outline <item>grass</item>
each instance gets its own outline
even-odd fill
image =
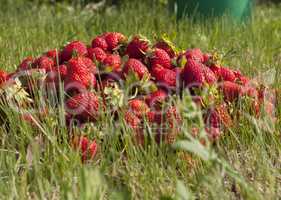
[[[100,144],[100,154],[93,164],[82,165],[78,155],[71,149],[66,139],[67,134],[56,114],[49,116],[41,125],[41,130],[33,129],[19,119],[16,114],[10,112],[8,117],[11,123],[10,131],[6,132],[4,128],[0,128],[0,199],[182,199],[181,194],[188,194],[196,199],[278,199],[281,195],[281,173],[280,114],[281,106],[276,108],[278,121],[272,130],[266,130],[255,124],[245,117],[239,120],[234,128],[227,130],[222,138],[216,145],[212,146],[210,151],[218,155],[216,159],[204,161],[194,156],[195,164],[182,159],[183,152],[164,145],[160,146],[152,145],[143,149],[135,147],[125,136],[121,145],[118,135],[125,128],[120,121],[121,126],[116,128],[110,119],[106,119],[101,123],[96,124],[89,134],[93,137],[97,137]],[[224,18],[206,22],[194,23],[189,20],[184,20],[177,22],[163,7],[134,4],[125,5],[121,8],[105,12],[93,12],[61,5],[54,6],[33,4],[19,1],[13,1],[0,8],[0,67],[11,71],[15,69],[20,60],[29,55],[35,56],[49,49],[62,46],[67,41],[78,39],[89,43],[94,36],[105,31],[118,31],[128,35],[140,33],[151,39],[156,35],[167,34],[179,48],[199,47],[206,51],[211,51],[215,49],[221,52],[235,51],[233,56],[225,58],[225,64],[233,67],[252,77],[273,68],[277,71],[274,87],[280,87],[281,41],[281,16],[280,7],[257,7],[252,21],[245,25],[236,24]],[[35,140],[39,132],[43,132],[44,146]],[[29,147],[32,154],[32,161],[26,158]],[[200,149],[193,149],[194,153],[200,156]],[[182,127],[184,133],[187,127]]]

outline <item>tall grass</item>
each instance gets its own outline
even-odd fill
[[[83,165],[77,152],[72,149],[68,142],[66,129],[55,111],[43,120],[34,115],[35,128],[21,121],[17,113],[7,107],[3,108],[9,123],[9,129],[0,126],[0,199],[148,199],[180,199],[181,194],[185,193],[196,199],[276,199],[281,196],[280,167],[280,105],[276,113],[278,121],[273,129],[267,130],[261,126],[261,122],[246,116],[235,120],[235,127],[225,132],[221,140],[206,150],[216,157],[211,159],[200,159],[200,146],[190,149],[194,154],[187,153],[183,150],[177,150],[171,146],[151,144],[142,149],[133,145],[128,135],[120,138],[121,133],[128,131],[121,118],[119,127],[109,118],[105,118],[85,133],[98,139],[100,146],[98,157],[91,163]],[[36,56],[49,49],[61,46],[71,40],[78,39],[89,43],[94,36],[105,31],[118,31],[128,35],[140,33],[151,39],[156,35],[167,34],[179,48],[200,47],[205,51],[234,52],[233,56],[225,58],[224,64],[235,68],[254,78],[258,73],[274,68],[277,72],[273,86],[280,87],[280,69],[281,19],[280,7],[258,7],[251,22],[247,24],[237,24],[226,19],[219,19],[197,23],[187,20],[178,21],[161,6],[136,3],[126,4],[117,9],[108,10],[104,12],[84,10],[80,8],[74,8],[65,4],[47,5],[38,6],[26,1],[15,1],[2,6],[0,14],[0,68],[12,71],[24,56]],[[187,133],[187,126],[182,126],[182,132]]]

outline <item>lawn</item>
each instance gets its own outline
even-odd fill
[[[244,116],[235,120],[235,126],[225,131],[222,138],[207,149],[200,149],[200,145],[191,150],[191,154],[168,145],[158,145],[154,144],[141,148],[131,143],[127,137],[119,138],[122,126],[116,129],[111,119],[107,119],[88,129],[100,145],[98,156],[92,163],[82,164],[79,156],[70,146],[67,141],[67,132],[61,123],[59,114],[53,113],[37,126],[41,130],[35,130],[21,121],[14,112],[9,116],[10,131],[0,126],[0,199],[189,199],[268,199],[277,199],[281,197],[281,143],[280,132],[281,106],[277,106],[276,111],[277,122],[269,127],[260,126],[264,121],[254,119]],[[202,22],[193,22],[187,19],[179,22],[161,6],[131,3],[104,11],[92,11],[60,4],[56,5],[40,5],[18,1],[12,1],[0,7],[0,68],[9,71],[15,70],[22,59],[27,56],[36,56],[50,49],[63,46],[67,41],[78,39],[89,43],[94,36],[107,31],[117,31],[129,36],[140,32],[151,40],[156,35],[167,34],[180,49],[198,47],[205,51],[232,52],[231,56],[225,57],[224,64],[240,70],[251,77],[263,76],[266,82],[270,73],[275,77],[271,87],[280,88],[281,56],[281,7],[271,6],[259,6],[255,9],[252,20],[246,24],[237,24],[225,18]],[[38,142],[38,131],[43,137],[43,142]],[[206,151],[210,159],[203,159]],[[181,129],[185,133],[185,126]]]

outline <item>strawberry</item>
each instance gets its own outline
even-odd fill
[[[220,70],[220,77],[219,77],[222,81],[226,81],[235,82],[236,78],[236,76],[234,72],[230,69],[225,67],[221,67]]]
[[[158,132],[156,135],[155,139],[157,143],[160,143],[161,140],[168,144],[171,144],[175,142],[178,135],[180,131],[180,126],[182,122],[182,119],[176,107],[172,106],[168,108],[166,113],[164,113],[162,118],[163,120],[163,121],[160,127],[157,131]]]
[[[67,66],[65,65],[62,65],[54,67],[54,69],[48,73],[46,81],[48,82],[52,82],[56,83],[57,87],[59,84],[59,80],[64,81],[65,78],[67,74]]]
[[[149,123],[155,123],[159,125],[162,123],[164,119],[163,118],[162,113],[161,113],[154,111],[151,111],[147,112],[146,116]]]
[[[203,70],[203,71],[205,78],[206,83],[209,83],[207,84],[212,85],[217,82],[217,80],[216,76],[212,70],[205,66],[202,66]]]
[[[186,54],[184,54],[187,60],[190,59],[191,59],[200,63],[203,63],[204,61],[204,57],[202,51],[198,48],[194,48],[196,49],[189,49],[184,53]]]
[[[94,48],[88,48],[88,52],[87,57],[94,61],[103,62],[103,61],[107,56],[103,49],[99,48],[100,47],[96,47]]]
[[[95,140],[93,141],[92,142],[89,147],[90,158],[93,159],[95,157],[97,150],[97,146],[98,148],[96,141]]]
[[[134,130],[138,130],[140,128],[141,124],[141,120],[133,113],[129,111],[128,110],[125,114],[125,120],[126,122],[130,127],[131,128]]]
[[[180,124],[182,123],[182,119],[177,108],[174,106],[172,106],[168,108],[166,114],[166,119],[168,123],[169,127],[170,128],[172,129],[177,128],[175,129],[179,128]]]
[[[129,111],[126,111],[125,116],[124,116],[126,124],[133,130],[134,134],[134,138],[133,138],[135,142],[139,145],[144,145],[144,135],[142,131],[142,124],[140,119],[133,113]]]
[[[91,72],[91,70],[84,61],[85,61],[85,58],[79,57],[75,58],[72,58],[67,64],[67,74],[65,80],[65,88],[72,87],[79,87],[74,89],[81,89],[80,87],[85,88],[86,86],[86,88],[92,85],[93,86],[95,86],[96,82],[94,75]]]
[[[4,71],[0,69],[0,85],[6,81],[7,79],[7,73]]]
[[[95,156],[97,152],[97,144],[95,140],[92,141],[92,142],[85,136],[81,136],[78,140],[78,141],[74,139],[73,144],[75,149],[79,150],[81,153],[82,162],[84,162],[90,159],[92,160]]]
[[[235,74],[236,78],[238,78],[242,76],[242,74],[240,70],[233,70],[231,71]]]
[[[240,94],[241,94],[241,86],[235,83],[228,81],[223,82],[220,86],[221,91],[222,90],[224,97],[225,100],[231,102],[232,102],[238,99]]]
[[[60,62],[60,56],[61,52],[56,49],[52,49],[54,50],[50,50],[45,53],[46,56],[52,59],[53,59],[54,62],[58,65]]]
[[[67,66],[65,65],[61,65],[57,67],[57,71],[58,71],[62,79],[66,79],[65,78],[67,74]]]
[[[53,59],[46,56],[42,56],[38,58],[34,61],[33,66],[34,68],[45,69],[46,71],[47,72],[52,70],[55,64],[54,60]]]
[[[149,72],[145,65],[140,61],[136,59],[132,58],[130,58],[126,63],[124,67],[123,72],[126,76],[127,75],[131,72],[136,74],[139,78],[140,79],[142,79],[145,75],[149,75]]]
[[[149,47],[149,41],[147,39],[143,38],[140,36],[134,36],[132,40],[131,40],[127,46],[125,54],[127,54],[129,57],[130,58],[140,59],[144,57],[146,52],[148,51]]]
[[[168,97],[168,93],[163,90],[160,89],[146,96],[145,100],[147,104],[151,108],[156,108],[157,110],[161,109],[161,105],[165,102]]]
[[[82,57],[80,58],[88,68],[89,69],[91,73],[96,74],[97,73],[97,69],[95,63],[90,59],[86,57]]]
[[[221,122],[224,126],[225,127],[227,128],[232,126],[233,124],[233,122],[230,115],[226,104],[222,104],[215,107],[216,114],[217,113],[219,116]]]
[[[154,48],[163,49],[166,53],[167,51],[167,54],[171,57],[169,58],[174,58],[176,55],[175,51],[173,49],[168,43],[163,40],[164,41],[159,41],[153,46]]]
[[[94,93],[90,92],[83,92],[85,93],[80,93],[70,98],[66,101],[66,108],[67,112],[77,119],[82,121],[83,122],[90,120],[88,121],[96,121],[96,120],[98,117],[99,107],[100,109],[99,100],[98,98]]]
[[[240,92],[242,96],[246,96],[254,98],[252,99],[257,99],[259,96],[259,91],[255,88],[249,85],[245,85],[247,86],[241,86],[241,92]]]
[[[125,41],[126,39],[124,35],[120,33],[116,32],[109,32],[104,35],[105,40],[108,45],[108,50],[111,51],[112,51],[118,47],[118,45]]]
[[[139,99],[133,99],[128,102],[129,108],[129,112],[135,113],[134,114],[138,117],[142,117],[146,115],[149,111],[149,108],[147,104],[143,101]]]
[[[209,67],[214,73],[219,81],[226,81],[235,82],[239,76],[240,78],[241,76],[241,74],[237,71],[232,70],[226,67],[222,67],[218,65],[214,64],[212,65],[209,66]]]
[[[218,65],[217,65],[213,64],[215,65],[210,65],[209,67],[213,72],[216,76],[217,78],[218,79],[219,79],[221,75],[220,72],[220,68],[222,68]]]
[[[108,45],[104,37],[102,36],[98,36],[92,40],[92,48],[96,48],[96,47],[100,48],[105,51],[109,50],[108,49]]]
[[[204,53],[206,54],[203,54],[203,63],[206,64],[208,63],[212,56],[212,55],[208,53]]]
[[[232,124],[232,120],[225,104],[222,104],[217,106],[213,109],[209,109],[204,117],[205,122],[209,127],[220,128],[221,128],[223,124],[224,127],[230,127]]]
[[[157,48],[153,50],[150,56],[150,62],[151,66],[161,65],[162,66],[165,68],[170,69],[172,68],[171,61],[171,59],[169,55],[166,51],[162,49]]]
[[[156,81],[160,82],[161,84],[165,84],[165,86],[174,87],[176,87],[177,79],[177,75],[174,71],[163,67],[159,65],[155,65],[157,66],[153,66],[152,71],[152,75],[155,77]]]
[[[82,153],[82,159],[85,160],[86,160],[87,153],[89,142],[88,138],[86,137],[81,137],[79,142],[79,146]]]
[[[182,76],[185,86],[190,87],[188,88],[195,87],[202,87],[205,82],[205,77],[204,70],[201,64],[194,60],[189,59],[186,64],[182,72]]]
[[[16,72],[12,72],[8,74],[7,75],[7,79],[5,80],[8,80],[13,79],[17,72],[15,71]]]
[[[30,56],[28,57],[27,57],[23,60],[22,61],[19,65],[17,69],[18,71],[31,69],[32,67],[32,63],[33,65],[34,59]]]
[[[102,63],[103,63],[105,71],[121,71],[121,67],[122,61],[120,56],[116,54],[108,54],[106,58],[104,59]]]
[[[73,41],[65,46],[61,53],[61,58],[62,62],[70,60],[73,56],[85,56],[87,53],[87,48],[85,44],[83,42],[79,41]]]
[[[240,76],[236,79],[239,79],[236,81],[245,86],[248,84],[249,84],[250,80],[247,76],[240,75],[242,76]]]

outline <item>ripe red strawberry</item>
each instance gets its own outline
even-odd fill
[[[121,71],[121,67],[122,61],[120,56],[116,54],[108,54],[106,58],[103,60],[103,64],[106,71]]]
[[[84,122],[89,120],[90,121],[96,121],[97,117],[98,119],[100,105],[99,104],[99,100],[97,96],[94,93],[90,92],[83,92],[85,93],[81,93],[77,94],[66,101],[66,111],[74,117]]]
[[[174,58],[176,55],[175,51],[173,49],[167,42],[163,41],[160,41],[158,42],[152,47],[162,49],[166,52],[167,52],[167,54],[171,57],[169,58]]]
[[[198,62],[203,63],[204,61],[204,57],[202,51],[198,48],[194,48],[196,49],[188,49],[185,53],[186,60],[187,59],[191,59]]]
[[[159,125],[164,121],[164,118],[161,112],[154,111],[151,111],[147,112],[146,116],[149,123],[155,123]]]
[[[152,75],[155,77],[156,81],[162,83],[160,84],[165,84],[165,86],[174,87],[176,87],[177,81],[177,75],[174,71],[163,67],[159,65],[157,65],[152,67]]]
[[[52,82],[56,83],[57,86],[59,84],[59,80],[64,81],[65,78],[67,74],[67,66],[65,65],[61,65],[59,66],[55,66],[53,70],[48,73],[47,78],[47,82]]]
[[[116,32],[109,32],[104,35],[105,40],[108,45],[108,50],[112,51],[113,50],[117,48],[119,44],[120,44],[126,40],[125,36],[123,34]]]
[[[176,107],[172,106],[170,107],[169,107],[166,113],[163,113],[163,121],[160,127],[157,131],[157,133],[155,139],[157,143],[161,143],[159,142],[163,141],[168,144],[171,144],[175,142],[177,137],[180,132],[180,128],[182,121],[182,119]]]
[[[143,75],[149,75],[149,72],[145,65],[140,61],[136,59],[132,58],[130,58],[125,65],[123,71],[124,74],[127,75],[131,72],[135,73],[139,78],[140,79],[141,79],[145,76]]]
[[[162,49],[157,48],[155,49],[154,49],[150,57],[150,62],[151,66],[161,65],[162,66],[165,68],[170,69],[172,68],[171,61],[171,59],[168,53]]]
[[[146,115],[147,113],[148,111],[149,113],[149,108],[147,104],[143,101],[139,99],[133,99],[128,102],[129,108],[129,112],[135,113],[134,114],[138,117],[142,117]]]
[[[215,65],[210,65],[209,68],[213,71],[217,78],[218,80],[220,77],[220,68],[222,68],[218,65],[213,64]]]
[[[188,88],[195,87],[202,87],[205,82],[205,76],[203,68],[201,64],[194,60],[190,59],[189,59],[186,64],[182,72],[182,76],[185,86],[190,87]]]
[[[216,106],[215,110],[218,114],[220,118],[221,123],[227,128],[232,126],[233,125],[233,121],[232,120],[226,104],[223,104]]]
[[[87,48],[85,44],[83,42],[79,41],[73,41],[65,46],[61,53],[61,58],[62,62],[70,60],[72,57],[77,56],[83,56],[87,55]]]
[[[33,65],[34,60],[33,58],[29,56],[30,57],[27,57],[23,60],[22,61],[19,65],[17,69],[18,71],[31,69],[32,67],[32,63]]]
[[[178,110],[175,106],[170,106],[172,107],[169,107],[166,113],[166,117],[169,127],[169,128],[174,129],[178,129],[182,123],[182,119]]]
[[[53,59],[54,63],[57,65],[59,65],[60,61],[61,52],[56,49],[52,49],[54,50],[50,50],[45,53],[46,56]]]
[[[207,82],[210,86],[211,85],[217,82],[217,80],[216,76],[212,70],[205,66],[202,66],[205,78],[206,84]]]
[[[66,90],[71,84],[71,87],[75,87],[75,89],[83,89],[83,87],[87,87],[86,88],[92,85],[95,86],[96,81],[94,76],[91,72],[91,70],[87,64],[84,63],[85,59],[80,57],[76,57],[78,58],[72,58],[67,64],[67,74],[65,80],[65,86]]]
[[[45,69],[46,71],[47,72],[52,70],[55,65],[55,63],[53,59],[46,56],[42,56],[38,58],[34,61],[33,66],[34,68]]]
[[[127,46],[127,48],[125,54],[127,54],[129,57],[130,58],[140,59],[144,57],[149,48],[149,44],[148,40],[143,38],[139,36],[135,36],[129,43]]]
[[[7,79],[5,80],[8,80],[13,79],[14,75],[16,75],[17,72],[15,71],[16,72],[12,72],[8,74],[7,75]]]
[[[94,61],[103,62],[103,61],[107,56],[103,49],[102,49],[98,47],[94,48],[88,48],[88,52],[87,57]]]
[[[56,70],[57,71],[58,71],[62,79],[64,80],[65,76],[66,78],[67,72],[67,66],[65,65],[61,65],[57,67]]]
[[[98,36],[92,40],[92,48],[94,48],[98,47],[105,51],[109,50],[108,49],[108,45],[104,37],[102,36]]]
[[[163,90],[160,89],[146,96],[145,100],[147,104],[150,108],[154,108],[158,110],[161,109],[161,105],[165,102],[168,97],[168,93]]]
[[[250,81],[250,79],[246,76],[240,75],[242,76],[238,77],[238,81],[236,81],[243,85],[246,86]]]
[[[7,79],[7,73],[4,71],[0,69],[0,85],[6,81]]]
[[[142,131],[142,127],[141,120],[133,113],[129,111],[128,110],[125,114],[125,117],[124,117],[127,124],[134,132],[134,141],[139,145],[143,145],[144,143],[144,135]]]
[[[208,53],[204,53],[206,54],[203,54],[203,63],[206,64],[207,64],[212,56],[212,55]]]
[[[257,99],[259,96],[259,91],[255,88],[249,85],[245,85],[247,86],[241,86],[241,95],[248,96],[248,97],[252,97],[253,99]]]
[[[230,69],[225,67],[221,67],[220,70],[220,75],[219,79],[223,80],[221,81],[226,81],[235,82],[236,78],[236,76],[234,72]]]
[[[138,130],[140,128],[141,124],[141,120],[133,113],[129,111],[128,110],[125,114],[125,120],[128,125],[134,130]]]
[[[91,161],[94,158],[97,152],[97,144],[95,140],[91,141],[85,136],[81,136],[78,140],[77,142],[76,139],[77,141],[76,137],[73,142],[74,148],[80,151],[81,153],[82,162],[84,162],[90,159]]]
[[[232,120],[225,104],[222,104],[217,106],[213,109],[209,109],[204,117],[206,125],[209,127],[220,128],[223,126],[226,127],[230,127],[232,124]]]
[[[231,102],[232,102],[238,99],[240,94],[241,94],[241,86],[235,83],[228,81],[223,82],[220,86],[220,87],[223,93],[224,97],[225,100]]]
[[[91,73],[96,74],[97,73],[97,69],[95,63],[90,59],[86,57],[82,57],[80,58],[88,68],[89,69]]]

